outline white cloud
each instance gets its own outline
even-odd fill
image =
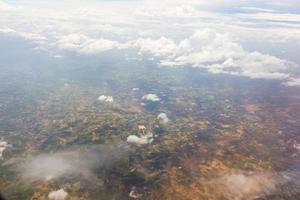
[[[59,46],[62,49],[73,51],[77,52],[81,54],[94,54],[99,53],[113,49],[121,49],[126,47],[126,45],[119,43],[118,42],[100,38],[101,39],[92,39],[82,34],[69,34],[71,35],[63,36],[58,40]]]
[[[157,117],[157,119],[163,123],[164,124],[168,123],[170,121],[166,113],[160,113]]]
[[[292,146],[296,149],[299,150],[300,150],[300,144],[296,143]]]
[[[145,95],[141,98],[144,100],[156,102],[160,101],[160,98],[155,94],[149,94]]]
[[[0,141],[0,157],[1,161],[3,158],[3,154],[4,150],[8,147],[12,147],[13,146],[7,143],[9,142],[4,141]]]
[[[260,20],[277,21],[294,22],[300,23],[300,15],[298,14],[284,13],[280,13],[274,12],[276,13],[266,12],[258,12],[260,13],[250,14],[240,14],[236,16],[238,16],[245,19]]]
[[[21,31],[17,31],[13,29],[9,28],[0,28],[0,34],[3,34],[11,36],[23,38],[23,39],[32,41],[38,44],[45,44],[45,43],[47,40],[47,38],[36,33],[25,32]]]
[[[26,183],[35,181],[44,180],[48,180],[57,179],[70,176],[82,178],[86,180],[91,182],[96,181],[97,177],[94,173],[95,169],[99,169],[100,168],[104,170],[110,167],[119,161],[126,158],[130,150],[127,144],[119,143],[108,145],[100,145],[77,148],[77,149],[46,154],[42,154],[27,158],[20,163],[20,160],[17,159],[11,163],[16,164],[17,168],[20,172],[22,180],[26,182]]]
[[[296,86],[300,87],[300,78],[292,78],[290,79],[282,84],[285,84],[283,85],[290,86]]]
[[[140,136],[141,137],[134,135],[130,135],[127,137],[127,141],[128,143],[138,145],[138,146],[147,144],[152,143],[153,139],[153,134],[151,133],[147,133],[147,134]]]
[[[18,9],[14,6],[8,4],[3,1],[0,1],[0,11],[3,11],[1,12],[6,11],[14,11]]]
[[[136,47],[139,49],[140,53],[147,53],[152,54],[155,56],[161,56],[170,54],[171,52],[175,52],[177,47],[173,40],[163,37],[159,38],[161,39],[155,40],[148,38],[144,38],[146,39],[141,38],[137,39],[137,40],[134,45]]]
[[[283,49],[279,59],[273,55],[273,45],[278,45],[278,48],[300,48],[300,32],[299,27],[300,15],[293,13],[289,13],[286,7],[292,8],[293,2],[284,3],[285,12],[281,11],[275,1],[269,1],[264,3],[244,1],[235,2],[215,0],[211,1],[183,0],[150,1],[144,0],[140,1],[128,1],[115,3],[110,1],[100,3],[95,1],[82,3],[78,0],[71,5],[67,2],[47,1],[38,4],[20,3],[19,11],[9,10],[0,13],[0,32],[15,35],[33,41],[42,47],[36,49],[46,49],[50,51],[64,50],[76,52],[82,55],[96,55],[103,52],[116,49],[135,48],[141,53],[151,57],[160,57],[160,64],[164,66],[179,66],[190,65],[204,68],[213,73],[219,73],[258,78],[275,79],[284,81],[290,80],[292,76],[286,71],[294,65],[289,61],[291,56],[283,53],[289,49]],[[15,7],[10,4],[0,1],[0,8]],[[248,51],[245,43],[251,43],[254,50]],[[242,13],[244,9],[256,12]],[[53,56],[62,52],[52,52]],[[223,13],[222,10],[228,10],[230,13]],[[261,48],[256,49],[255,44]],[[239,12],[235,13],[236,8]]]
[[[112,103],[114,100],[112,96],[108,96],[102,95],[98,97],[98,100],[102,102],[105,102]]]
[[[65,200],[67,198],[68,194],[65,190],[64,192],[64,189],[60,189],[60,190],[50,192],[48,195],[48,198],[51,200]]]
[[[252,78],[272,79],[283,80],[288,79],[290,76],[288,72],[291,68],[296,66],[295,64],[286,60],[277,58],[277,57],[257,52],[247,52],[238,42],[234,41],[229,34],[221,34],[212,29],[197,30],[192,36],[183,40],[176,45],[173,42],[172,48],[165,48],[162,54],[158,46],[165,46],[163,41],[161,45],[157,44],[160,40],[155,41],[156,46],[150,45],[143,47],[143,49],[153,49],[146,52],[152,52],[154,56],[164,56],[161,60],[161,65],[166,66],[178,66],[191,65],[195,67],[204,68],[213,73],[220,73],[240,76],[244,76]],[[158,49],[157,53],[154,52]]]

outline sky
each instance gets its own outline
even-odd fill
[[[134,59],[148,59],[155,60],[161,67],[183,67],[190,66],[206,70],[212,74],[227,74],[231,76],[240,76],[255,79],[277,80],[287,87],[300,87],[300,75],[299,71],[300,59],[298,55],[300,48],[300,2],[296,0],[277,1],[273,0],[263,1],[201,0],[87,0],[83,1],[59,0],[13,0],[0,1],[0,41],[4,41],[8,38],[16,41],[15,45],[4,47],[12,52],[17,48],[30,48],[18,45],[18,41],[23,40],[29,42],[31,50],[47,53],[52,59],[63,59],[72,54],[85,57],[90,56],[96,57],[106,52],[113,51],[135,51]],[[5,59],[1,59],[0,68],[8,64]]]

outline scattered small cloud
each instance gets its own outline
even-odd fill
[[[146,134],[139,137],[140,136],[133,135],[129,135],[127,138],[127,142],[131,144],[137,145],[139,146],[152,143],[153,141],[153,133],[150,132]]]
[[[114,103],[113,102],[114,100],[112,96],[108,96],[102,95],[98,97],[98,100],[102,102]]]
[[[170,121],[166,113],[160,113],[157,117],[157,118],[161,123],[165,124],[169,122]]]
[[[149,101],[156,102],[160,101],[160,98],[155,94],[148,94],[146,95],[145,95],[141,98],[144,100]]]
[[[138,193],[138,190],[137,192],[136,187],[132,187],[130,193],[129,192],[129,197],[135,199],[141,199],[142,195],[143,194]]]
[[[48,198],[51,200],[65,200],[67,198],[68,194],[65,190],[64,192],[64,189],[60,189],[60,190],[50,192],[48,195]]]
[[[3,160],[3,154],[4,150],[8,147],[12,147],[13,146],[7,143],[9,142],[4,141],[0,141],[0,160]]]

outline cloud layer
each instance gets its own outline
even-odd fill
[[[281,3],[274,1],[263,2],[255,1],[241,1],[237,2],[229,1],[197,1],[191,0],[187,1],[177,0],[160,2],[156,0],[152,1],[144,0],[140,1],[90,1],[86,2],[76,1],[71,5],[69,1],[43,1],[37,5],[29,1],[24,1],[17,4],[0,2],[0,37],[4,35],[23,38],[35,42],[37,50],[49,51],[50,54],[57,55],[71,52],[84,56],[96,56],[106,51],[125,50],[138,50],[136,57],[156,58],[161,66],[170,66],[174,67],[191,66],[205,69],[209,72],[263,79],[272,79],[280,81],[287,86],[299,86],[299,74],[294,74],[294,69],[299,67],[300,60],[297,55],[300,48],[300,11],[295,8],[296,3],[292,1]]]

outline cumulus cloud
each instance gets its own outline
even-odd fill
[[[162,56],[160,64],[164,66],[180,66],[191,65],[195,67],[204,68],[210,72],[216,74],[220,73],[253,78],[268,79],[285,80],[290,78],[289,70],[297,65],[284,59],[280,59],[274,56],[257,52],[248,52],[237,42],[231,38],[229,34],[225,34],[219,33],[212,29],[203,29],[195,32],[192,36],[187,38],[176,44],[168,40],[168,43],[172,44],[171,47],[163,48],[166,46],[164,40],[159,46],[160,40],[156,40],[155,45],[148,45],[148,43],[142,43],[149,46],[140,48],[144,51],[140,52],[149,52],[156,56]]]
[[[156,102],[160,101],[160,98],[155,94],[148,94],[146,95],[145,95],[141,98],[144,100],[149,101]]]
[[[153,141],[153,134],[150,132],[146,134],[139,137],[140,136],[133,135],[129,135],[127,138],[127,142],[131,144],[137,145],[139,146],[152,143]]]
[[[102,95],[98,97],[98,100],[102,102],[105,102],[112,103],[114,100],[112,96],[108,96]]]
[[[165,124],[169,122],[170,121],[166,113],[160,113],[157,117],[157,118],[161,123]]]
[[[48,198],[51,200],[65,200],[67,198],[68,194],[65,190],[64,192],[64,189],[60,189],[60,190],[50,192],[48,195]]]
[[[24,181],[48,180],[61,178],[70,176],[70,175],[83,178],[90,181],[95,180],[96,175],[95,172],[98,169],[106,169],[110,167],[120,161],[127,158],[130,148],[125,144],[121,143],[119,144],[105,145],[101,145],[72,150],[46,154],[42,154],[28,158],[23,161],[16,161],[15,163],[19,166],[18,168],[22,176],[21,176]]]

